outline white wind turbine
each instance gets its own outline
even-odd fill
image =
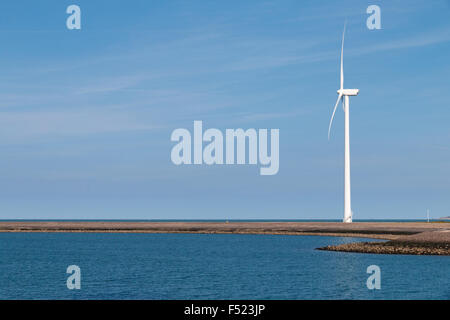
[[[341,55],[340,74],[340,88],[337,92],[338,96],[332,115],[329,125],[328,134],[328,140],[330,137],[330,132],[334,116],[338,105],[341,99],[343,103],[343,108],[345,115],[345,166],[344,173],[345,177],[344,194],[344,216],[343,223],[352,223],[351,197],[350,176],[350,148],[349,125],[350,127],[349,118],[349,96],[355,96],[359,93],[359,89],[344,89],[343,61],[343,56],[344,42],[345,30],[346,28],[344,24],[344,29],[342,39]]]

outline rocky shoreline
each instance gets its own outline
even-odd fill
[[[393,254],[416,255],[445,255],[450,256],[450,245],[447,243],[435,243],[429,244],[392,241],[386,242],[363,242],[344,244],[336,246],[329,246],[316,249],[319,250],[362,253],[383,254]]]
[[[386,242],[365,242],[351,243],[334,246],[329,246],[317,249],[320,250],[366,253],[381,254],[396,254],[419,255],[445,255],[450,256],[450,230],[446,229],[439,229],[441,230],[426,231],[406,236],[401,236]]]
[[[368,238],[390,240],[386,242],[362,242],[323,247],[317,249],[333,251],[384,254],[444,255],[450,255],[450,223],[402,222],[357,222],[349,224],[337,222],[212,222],[153,222],[145,221],[141,222],[125,221],[0,221],[0,232],[53,232],[58,233],[73,232],[108,233],[187,233],[210,234],[262,234],[285,235],[312,235],[323,236]]]

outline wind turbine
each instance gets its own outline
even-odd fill
[[[328,139],[330,139],[330,132],[335,113],[338,105],[342,99],[344,114],[345,112],[345,162],[344,175],[345,179],[344,190],[344,216],[343,223],[352,223],[351,197],[350,174],[350,137],[349,128],[350,124],[349,115],[349,96],[355,96],[359,93],[359,89],[344,89],[343,57],[344,41],[346,25],[344,25],[344,29],[342,39],[341,53],[340,70],[340,88],[341,89],[337,90],[338,96],[336,103],[333,110],[332,116],[330,120],[328,132]]]

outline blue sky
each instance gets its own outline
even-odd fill
[[[331,141],[327,141],[327,130],[339,83],[339,59],[342,28],[347,18],[345,57],[345,87],[360,89],[360,95],[351,99],[352,204],[355,219],[386,218],[424,218],[429,207],[433,217],[450,216],[450,61],[450,1],[255,1],[71,1],[1,1],[0,13],[0,218],[90,219],[341,219],[343,215],[343,113],[340,107],[333,125]],[[204,128],[280,128],[280,170],[276,176],[260,176],[258,166],[174,166],[170,160],[171,132],[178,127],[192,129],[194,120],[202,120]],[[67,30],[65,9],[71,4],[80,5],[82,13],[82,30]],[[367,30],[366,7],[375,3],[381,7],[381,30]]]

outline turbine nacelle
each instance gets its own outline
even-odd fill
[[[337,92],[340,96],[354,96],[358,95],[359,91],[359,89],[341,89],[337,90]]]

